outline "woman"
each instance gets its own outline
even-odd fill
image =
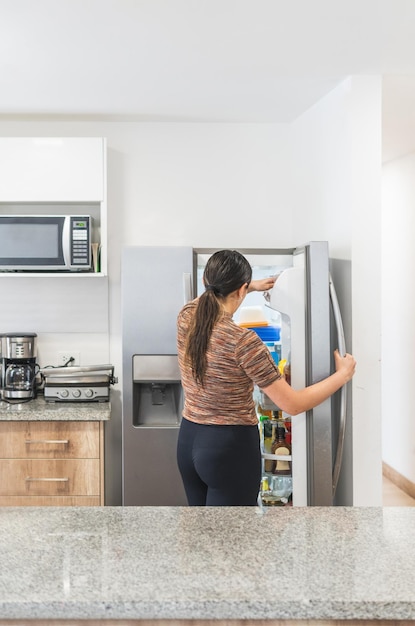
[[[249,291],[263,291],[273,287],[274,279],[252,281],[252,269],[245,257],[236,251],[223,250],[213,254],[207,262],[203,277],[205,291],[200,297],[184,306],[178,317],[178,351],[185,401],[177,448],[177,459],[189,506],[256,506],[261,476],[261,458],[257,417],[253,397],[254,384],[258,385],[279,408],[291,415],[299,414],[320,404],[352,378],[355,368],[355,359],[347,353],[343,358],[335,351],[336,372],[327,378],[301,390],[294,390],[281,375],[267,348],[255,333],[234,323],[232,317]]]

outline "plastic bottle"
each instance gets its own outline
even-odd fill
[[[276,357],[276,363],[278,364],[281,359],[282,353],[281,331],[281,326],[277,326],[277,336],[274,345],[274,351],[277,356]]]
[[[264,342],[267,347],[276,365],[278,365],[280,359],[281,351],[276,349],[277,345],[275,342]]]
[[[261,445],[264,453],[268,454],[272,454],[272,425],[269,417],[265,415],[261,415],[259,418],[260,422],[261,441]],[[265,458],[264,463],[264,471],[272,473],[273,468],[273,461]]]
[[[281,375],[284,375],[284,369],[287,362],[287,360],[285,359],[281,359],[278,364],[278,368],[280,372]]]

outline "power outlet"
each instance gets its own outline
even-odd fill
[[[60,351],[57,356],[58,358],[58,366],[65,366],[67,363],[69,367],[71,366],[75,366],[80,364],[80,353],[75,351],[69,350],[66,351]],[[67,362],[72,358],[75,359],[70,363]]]

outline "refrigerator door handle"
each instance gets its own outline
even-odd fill
[[[336,491],[342,463],[344,443],[346,423],[347,397],[347,384],[340,389],[340,406],[339,425],[338,438],[335,461],[334,463],[332,481],[333,497]],[[339,352],[342,356],[346,354],[346,349],[343,325],[338,301],[331,274],[329,280],[330,299],[331,299],[335,324],[337,333],[338,347]]]
[[[192,277],[190,273],[183,273],[183,292],[184,304],[186,304],[192,300],[193,300],[192,278]]]

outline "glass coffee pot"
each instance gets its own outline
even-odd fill
[[[36,363],[36,341],[37,335],[34,333],[9,333],[1,335],[1,348],[2,396],[4,400],[29,400],[36,397],[36,377],[38,366]]]
[[[35,374],[33,365],[30,363],[18,363],[16,362],[9,365],[6,370],[5,377],[5,388],[11,391],[15,391],[17,397],[26,397],[31,396],[34,382]],[[19,395],[21,391],[24,395]]]

